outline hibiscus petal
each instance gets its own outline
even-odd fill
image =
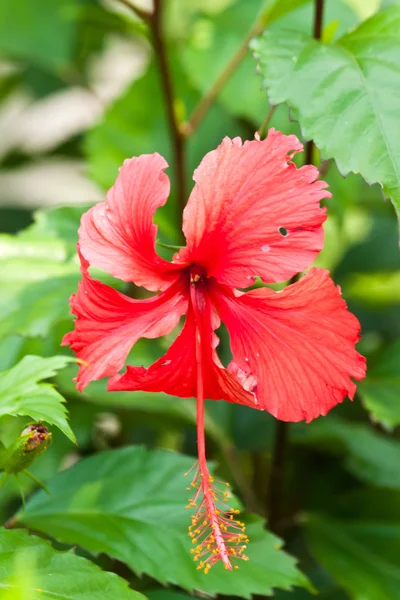
[[[155,338],[170,333],[178,323],[181,315],[187,311],[188,297],[187,286],[183,279],[179,279],[166,290],[158,295],[144,300],[135,300],[90,277],[88,270],[89,263],[81,256],[81,269],[83,278],[79,285],[77,294],[71,297],[71,312],[76,315],[75,329],[64,337],[61,345],[71,345],[71,348],[82,362],[77,378],[77,389],[81,390],[91,381],[115,374],[123,367],[127,354],[140,337]]]
[[[320,208],[319,201],[332,195],[324,189],[327,184],[317,180],[319,169],[310,165],[297,169],[291,160],[294,154],[301,151],[303,146],[294,135],[286,136],[271,128],[266,139],[242,143],[240,138],[231,139],[225,138],[219,147],[206,155],[194,175],[195,184],[184,213],[183,228],[187,241],[187,247],[174,257],[175,262],[189,261],[200,265],[206,269],[208,276],[213,276],[220,282],[233,287],[248,287],[254,276],[258,275],[266,282],[283,281],[310,266],[323,245],[323,223],[325,219],[325,209]]]
[[[164,158],[156,153],[151,155],[143,155],[126,160],[120,170],[115,184],[109,191],[105,202],[96,205],[83,215],[79,232],[80,245],[83,256],[93,265],[103,269],[114,276],[125,281],[129,281],[153,291],[166,289],[178,276],[177,271],[180,267],[162,259],[155,253],[155,246],[157,227],[152,221],[156,209],[165,204],[169,194],[170,186],[168,176],[163,172],[168,165]]]
[[[128,366],[126,373],[110,378],[108,387],[109,391],[133,391],[138,390],[156,392],[162,392],[179,397],[196,397],[197,391],[196,354],[195,343],[197,332],[195,315],[192,307],[190,307],[182,331],[165,355],[148,368]],[[218,319],[212,319],[211,304],[209,301],[202,315],[201,333],[203,356],[204,397],[215,400],[222,399],[247,405],[254,406],[257,401],[254,395],[251,391],[255,384],[246,387],[236,375],[224,368],[219,359],[215,349],[218,343],[218,339],[211,327],[220,325]]]
[[[215,286],[214,301],[221,318],[229,330],[234,363],[230,369],[241,368],[248,376],[254,375],[258,382],[256,390],[259,408],[267,410],[276,417],[285,421],[311,420],[320,415],[324,415],[347,395],[353,399],[356,387],[351,377],[360,380],[365,376],[365,359],[355,349],[360,327],[357,318],[348,311],[346,304],[327,271],[313,268],[305,277],[278,293],[266,288],[255,290],[237,297],[227,288],[222,289]]]

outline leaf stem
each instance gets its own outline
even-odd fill
[[[324,0],[314,0],[314,12],[313,35],[314,39],[319,40],[321,39],[323,26]],[[313,153],[314,145],[312,140],[309,140],[306,145],[305,160],[305,164],[313,164]]]
[[[220,93],[233,74],[246,56],[248,49],[248,45],[252,38],[260,34],[265,26],[265,21],[264,14],[262,13],[257,18],[237,50],[213,84],[200,101],[187,122],[183,123],[181,127],[182,133],[187,136],[192,134],[197,128]]]
[[[163,16],[163,0],[154,0],[154,11],[149,20],[149,24],[152,32],[154,49],[159,68],[167,115],[174,155],[174,163],[177,186],[177,196],[179,208],[183,210],[186,203],[185,152],[185,139],[181,132],[174,105],[174,94],[171,73],[168,62],[167,53],[162,24]]]

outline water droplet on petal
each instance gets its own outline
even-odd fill
[[[269,252],[270,248],[270,246],[269,245],[265,245],[261,247],[261,250],[264,252]]]
[[[171,362],[171,360],[167,360],[165,361],[160,365],[162,366],[166,366],[170,364]]]

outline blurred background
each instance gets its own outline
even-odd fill
[[[158,67],[147,22],[140,18],[140,11],[151,11],[151,3],[135,0],[136,12],[129,8],[129,0],[0,0],[0,369],[11,368],[25,353],[49,356],[67,351],[59,347],[63,334],[73,327],[67,300],[79,281],[75,247],[80,216],[90,205],[103,199],[125,157],[158,151],[168,160],[172,191],[169,205],[156,214],[162,241],[180,244],[180,212],[176,189],[173,148]],[[326,244],[316,264],[330,269],[350,308],[363,324],[359,351],[368,357],[369,376],[359,387],[354,403],[346,402],[309,426],[293,425],[285,431],[284,458],[277,511],[271,527],[286,539],[286,548],[300,559],[300,565],[325,599],[387,600],[400,598],[400,444],[397,427],[400,422],[400,256],[398,248],[398,227],[394,210],[377,185],[371,187],[358,175],[341,176],[334,163],[322,165],[333,196],[327,203]],[[92,383],[82,395],[76,392],[73,381],[75,365],[60,371],[55,384],[68,401],[72,427],[80,444],[75,449],[65,437],[54,431],[54,444],[31,468],[44,481],[52,477],[57,471],[101,450],[135,443],[195,454],[195,402],[152,394],[106,393],[104,381]],[[173,80],[175,116],[180,123],[187,121],[203,95],[211,88],[251,29],[263,4],[260,0],[164,0],[163,33]],[[275,420],[267,414],[222,402],[209,403],[207,430],[210,454],[248,508],[265,516],[271,501],[268,485],[278,431]],[[192,172],[206,152],[216,147],[225,135],[252,139],[270,109],[250,51],[229,79],[186,145],[186,188],[190,192]],[[333,40],[392,2],[373,0],[325,0],[324,26]],[[313,3],[299,0],[292,10],[279,14],[270,27],[312,31]],[[138,342],[130,362],[147,365],[164,352],[172,338]],[[278,106],[269,123],[285,133],[302,134],[286,105]],[[0,513],[6,521],[21,504],[17,486],[9,485],[0,493]],[[11,418],[0,421],[0,437],[6,444],[21,430],[24,420]],[[277,592],[278,598],[309,598],[309,591]],[[221,356],[229,356],[228,340],[222,331]],[[360,580],[369,581],[370,594],[360,595]],[[138,584],[147,592],[157,586],[146,578]],[[121,569],[103,557],[107,569]],[[34,484],[24,482],[27,495]],[[162,600],[162,591],[153,597]]]

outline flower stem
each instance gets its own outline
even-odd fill
[[[313,35],[314,39],[319,40],[321,39],[323,26],[324,0],[314,0],[314,12]],[[306,147],[305,160],[305,164],[313,164],[313,153],[314,145],[312,140],[308,140]]]
[[[165,103],[166,112],[169,126],[172,145],[174,156],[174,165],[177,184],[177,192],[178,206],[182,212],[186,203],[186,186],[185,163],[185,140],[181,132],[174,105],[174,94],[171,73],[168,62],[167,54],[162,25],[163,13],[163,0],[154,0],[154,11],[149,20],[149,22],[153,37],[153,42],[156,58],[158,63]]]
[[[181,130],[185,136],[191,135],[197,128],[218,96],[247,54],[249,42],[254,37],[260,34],[265,26],[265,21],[263,13],[257,18],[237,50],[213,84],[203,97],[195,108],[188,121],[182,125]]]

